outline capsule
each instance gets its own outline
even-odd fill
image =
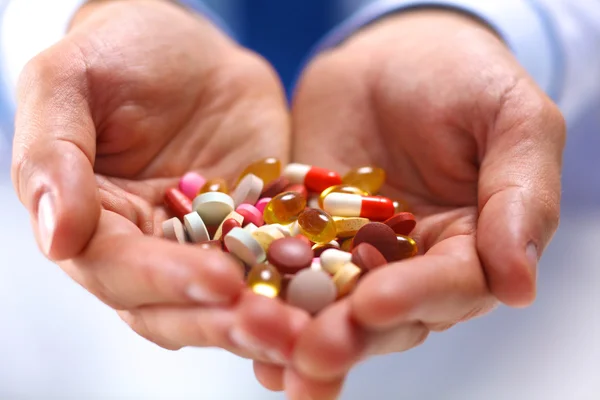
[[[368,196],[371,194],[358,188],[348,185],[336,185],[328,188],[321,192],[319,196],[319,207],[323,210],[323,202],[325,197],[331,193],[335,192],[338,193],[343,193],[354,194],[364,196]]]
[[[321,168],[302,164],[293,163],[286,166],[284,170],[283,175],[293,183],[304,184],[307,188],[310,191],[319,193],[331,186],[339,185],[343,182],[341,176],[336,172]]]
[[[263,182],[265,186],[276,179],[281,175],[281,162],[277,158],[269,157],[255,162],[247,166],[240,175],[237,182],[238,184],[247,174],[252,174],[260,178]]]
[[[336,235],[336,225],[332,217],[324,211],[317,209],[312,209],[308,208],[301,213],[298,217],[298,225],[301,234],[308,238],[311,242],[319,244],[325,244],[335,239]]]
[[[264,222],[268,224],[280,224],[285,225],[296,221],[301,212],[306,208],[306,198],[296,192],[284,192],[274,197],[266,206],[263,214]]]
[[[401,256],[400,255],[400,260],[410,258],[416,256],[418,252],[418,247],[414,239],[408,236],[404,235],[397,235],[398,244],[401,250],[400,252]]]
[[[366,166],[351,170],[343,177],[342,182],[345,184],[353,186],[372,194],[377,194],[385,182],[386,176],[385,171],[380,168],[372,166]]]
[[[184,216],[192,212],[192,201],[184,194],[179,190],[175,188],[170,188],[165,192],[164,201],[165,206],[179,219],[182,220]]]
[[[247,285],[254,293],[271,298],[277,297],[281,291],[282,279],[281,275],[276,268],[271,265],[266,263],[258,264],[252,267],[247,277]]]
[[[201,194],[209,192],[219,192],[229,194],[229,188],[227,183],[224,179],[220,178],[215,178],[209,180],[203,185],[198,194]]]
[[[395,209],[391,200],[381,196],[364,196],[342,193],[332,193],[324,198],[324,210],[332,215],[342,217],[358,217],[367,218],[373,221],[383,221],[394,215]]]

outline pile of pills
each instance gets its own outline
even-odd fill
[[[273,298],[279,296],[290,304],[314,314],[351,292],[360,278],[370,271],[390,263],[417,255],[417,245],[409,235],[417,225],[413,214],[403,210],[403,205],[377,194],[385,181],[385,170],[370,166],[354,169],[342,177],[338,173],[317,167],[299,164],[289,164],[283,170],[280,161],[272,157],[250,164],[243,172],[230,193],[227,181],[220,179],[207,180],[196,173],[188,173],[181,178],[178,187],[169,189],[165,194],[165,205],[175,216],[163,223],[163,235],[166,239],[220,249],[235,258],[244,270],[247,284],[255,293]]]

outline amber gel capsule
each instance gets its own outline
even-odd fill
[[[254,293],[272,298],[277,297],[281,289],[282,277],[276,268],[271,265],[266,263],[254,265],[250,271],[247,278],[247,284]]]
[[[265,208],[263,215],[264,221],[268,224],[280,224],[285,225],[294,222],[306,207],[306,198],[297,192],[284,192],[272,198]]]
[[[229,188],[227,183],[224,179],[220,178],[214,178],[216,179],[211,179],[206,182],[202,187],[199,192],[199,194],[203,194],[209,192],[219,192],[229,194]]]
[[[386,176],[385,171],[381,168],[370,166],[365,166],[350,171],[343,177],[342,181],[344,184],[353,186],[372,194],[377,194],[385,182]]]
[[[252,174],[256,176],[262,180],[265,186],[276,179],[280,177],[281,173],[281,162],[276,158],[270,157],[255,162],[247,166],[240,175],[238,179],[238,184],[247,174]]]
[[[311,208],[305,210],[299,215],[298,220],[299,229],[301,234],[308,238],[311,242],[319,244],[329,243],[336,238],[336,226],[332,217],[324,211],[317,209],[309,209]]]

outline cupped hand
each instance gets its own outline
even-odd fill
[[[25,69],[19,83],[12,177],[20,199],[30,212],[36,238],[44,254],[59,264],[70,276],[98,298],[117,310],[138,333],[162,346],[175,349],[184,346],[218,346],[253,357],[230,340],[232,326],[243,297],[242,270],[225,254],[192,246],[181,246],[157,237],[168,212],[162,207],[164,189],[177,184],[177,177],[192,169],[210,177],[223,177],[232,180],[247,163],[265,157],[278,157],[285,162],[289,151],[289,118],[284,95],[275,72],[259,57],[241,48],[206,20],[166,1],[116,1],[91,2],[78,12],[66,38],[34,58]]]
[[[295,161],[327,167],[343,172],[353,167],[376,164],[389,173],[383,194],[407,202],[419,221],[414,235],[420,250],[418,257],[395,263],[370,273],[360,283],[353,294],[329,308],[312,320],[296,341],[291,362],[285,368],[257,362],[255,368],[258,379],[271,389],[286,391],[290,399],[336,399],[346,375],[355,364],[371,356],[407,350],[422,343],[431,331],[440,331],[491,310],[498,301],[514,307],[528,306],[535,298],[538,260],[557,227],[559,216],[561,159],[565,138],[565,125],[559,110],[534,83],[501,40],[482,23],[460,14],[442,10],[423,10],[393,15],[363,30],[338,47],[317,57],[302,76],[293,104],[293,145]]]

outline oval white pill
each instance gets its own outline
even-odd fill
[[[241,180],[235,189],[232,195],[233,200],[236,207],[242,204],[249,204],[254,205],[258,200],[262,192],[264,186],[264,182],[257,176],[252,174],[248,174]]]
[[[334,249],[327,249],[320,255],[320,259],[321,267],[326,271],[333,275],[334,275],[346,264],[351,261],[352,257],[352,253],[346,252],[340,250]]]
[[[286,299],[289,304],[303,309],[311,314],[315,314],[334,302],[337,296],[337,289],[331,277],[325,272],[310,268],[299,271],[291,280],[288,285],[286,293]]]
[[[167,239],[176,241],[180,243],[186,243],[186,234],[184,226],[178,218],[172,218],[167,220],[162,223],[163,236]]]
[[[192,206],[193,206],[193,210],[197,212],[203,220],[206,225],[215,226],[220,224],[234,209],[234,201],[229,195],[219,192],[208,192],[197,196],[194,200]]]
[[[266,259],[266,253],[260,243],[253,237],[251,233],[242,228],[236,227],[231,230],[224,238],[224,242],[230,254],[234,255],[244,262],[246,265],[251,266],[264,262]]]
[[[195,211],[184,216],[184,222],[187,233],[190,239],[194,243],[199,243],[204,242],[210,240],[210,236],[203,220]]]

